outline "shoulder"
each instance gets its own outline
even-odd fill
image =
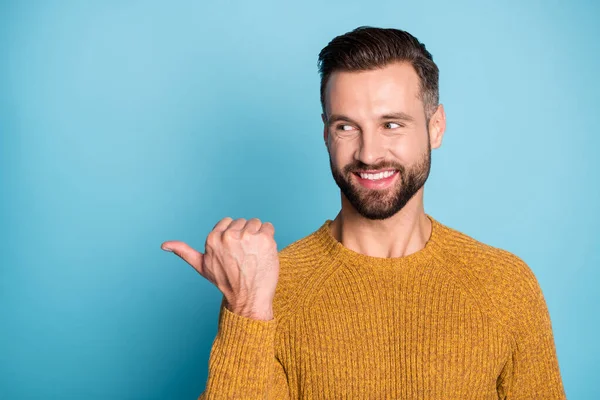
[[[450,227],[440,224],[439,246],[441,258],[448,269],[484,310],[487,309],[495,318],[512,329],[519,325],[531,313],[545,313],[546,309],[540,285],[532,269],[523,259],[511,252],[482,242],[468,235]]]
[[[493,285],[501,285],[506,282],[525,282],[530,286],[536,279],[532,270],[524,260],[510,251],[484,243],[462,232],[439,223],[439,231],[437,243],[446,261],[450,262],[461,272],[472,274],[481,280]]]

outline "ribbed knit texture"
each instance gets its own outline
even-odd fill
[[[332,236],[328,220],[314,233],[288,246],[280,252],[280,275],[274,303],[274,320],[258,321],[239,316],[221,306],[219,328],[210,356],[207,386],[200,399],[541,399],[565,399],[558,365],[550,319],[541,289],[530,268],[518,257],[506,251],[486,245],[442,224],[428,216],[432,222],[432,234],[423,249],[408,256],[396,258],[378,258],[357,253],[345,247]]]

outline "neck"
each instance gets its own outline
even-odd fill
[[[431,234],[431,222],[424,211],[423,202],[423,188],[421,188],[401,210],[390,218],[383,220],[370,220],[358,214],[342,194],[342,208],[330,226],[331,232],[335,239],[351,250],[368,256],[388,258],[403,257],[416,252],[424,248]]]

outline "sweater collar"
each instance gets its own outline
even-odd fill
[[[332,257],[347,262],[355,264],[396,266],[421,264],[430,259],[439,240],[442,228],[440,223],[426,213],[432,224],[432,232],[424,247],[416,252],[405,256],[399,257],[387,258],[370,256],[356,252],[346,247],[333,236],[330,229],[330,225],[333,221],[328,218],[314,234],[314,238],[323,250]]]

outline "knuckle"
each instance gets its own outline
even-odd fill
[[[254,235],[254,234],[246,230],[244,230],[241,234],[241,240],[247,243],[248,242],[251,240]]]
[[[268,235],[263,235],[260,239],[260,241],[261,247],[269,249],[276,245],[274,240],[272,236],[267,234]]]
[[[267,222],[267,223],[262,224],[264,229],[261,230],[264,236],[273,237],[274,233],[274,228],[272,224]]]
[[[213,230],[218,229],[218,230],[222,230],[228,226],[229,226],[232,220],[232,218],[230,217],[226,217],[221,219],[214,225]]]
[[[236,239],[236,235],[237,235],[236,231],[229,229],[228,229],[223,232],[222,237],[223,241],[227,243],[230,243]]]
[[[206,240],[206,245],[210,247],[215,247],[218,245],[219,239],[217,232],[213,231],[209,233]]]

